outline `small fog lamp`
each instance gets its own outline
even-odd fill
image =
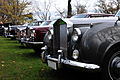
[[[73,53],[72,56],[74,59],[78,59],[79,55],[79,51],[75,49],[74,51],[73,49]]]

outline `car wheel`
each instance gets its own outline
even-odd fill
[[[117,52],[113,52],[112,55],[110,52],[110,55],[106,56],[104,60],[102,69],[103,75],[103,80],[120,80],[120,51],[115,51]]]

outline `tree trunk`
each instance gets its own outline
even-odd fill
[[[68,0],[68,7],[67,18],[70,18],[72,15],[72,9],[71,4],[71,0]]]

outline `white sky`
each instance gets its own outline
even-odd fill
[[[67,11],[67,7],[68,3],[67,5],[68,0],[50,0],[51,1],[52,1],[51,11],[50,9],[51,13],[54,13],[56,11],[55,6],[61,10],[66,9]],[[93,7],[95,4],[97,0],[72,0],[71,5],[72,3],[72,7],[74,6],[75,2],[76,1],[80,1],[81,4],[87,4],[88,13],[89,12],[93,11],[93,9],[95,7]],[[31,6],[38,6],[38,3],[40,7],[42,7],[44,3],[44,0],[29,0],[27,1],[32,1],[33,5]],[[74,9],[74,8],[71,9],[75,10]],[[45,0],[48,1],[49,1],[49,0]],[[42,3],[43,3],[43,4],[42,5]]]
[[[63,8],[67,8],[67,2],[68,2],[68,0],[50,0],[50,1],[52,1],[52,4],[54,8],[54,5],[55,5],[60,8],[63,9]],[[92,7],[95,3],[97,0],[72,0],[71,4],[72,4],[73,7],[75,3],[75,1],[80,1],[81,4],[86,4],[87,3],[87,6]],[[30,0],[31,1],[33,2],[33,4],[36,4],[36,3],[43,3],[44,2],[44,0]],[[46,1],[49,1],[49,0],[46,0]],[[29,1],[29,0],[28,0]]]

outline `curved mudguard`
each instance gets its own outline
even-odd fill
[[[110,45],[114,45],[116,42],[120,42],[120,26],[114,26],[114,23],[102,23],[104,24],[99,24],[90,29],[84,34],[82,38],[81,43],[80,45],[82,46],[81,50],[82,52],[80,57],[81,57],[84,62],[97,64],[100,65],[103,58],[106,52],[106,50],[112,46]]]

